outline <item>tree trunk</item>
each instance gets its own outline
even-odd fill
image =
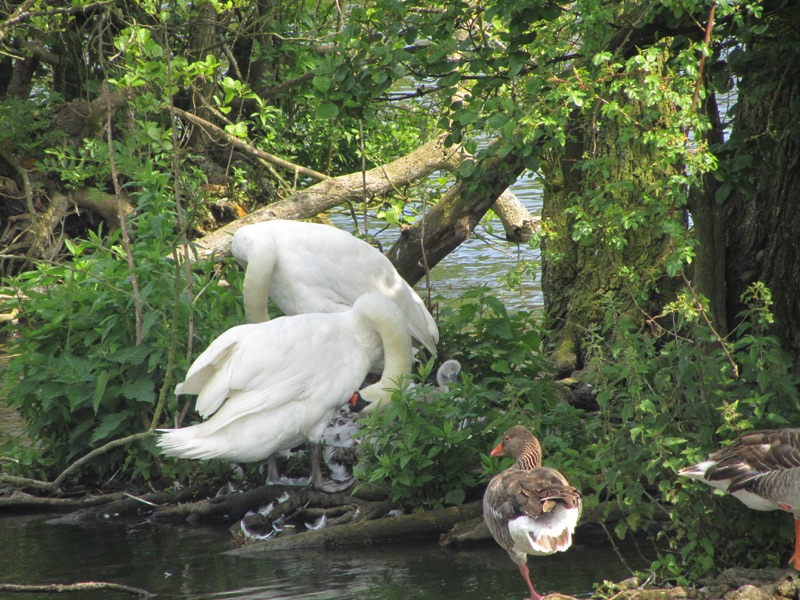
[[[689,201],[689,206],[697,242],[692,278],[696,293],[708,299],[710,315],[718,333],[723,336],[727,335],[726,289],[725,284],[725,236],[722,217],[723,208],[715,198],[719,185],[712,173],[704,175],[703,190],[692,190]],[[707,100],[705,110],[712,123],[712,128],[705,137],[710,147],[715,147],[723,142],[724,134],[724,126],[719,117],[719,112],[715,96],[711,94]]]
[[[643,324],[646,315],[658,314],[662,305],[661,294],[671,287],[662,272],[669,241],[657,224],[658,217],[647,211],[642,199],[653,182],[664,175],[655,171],[652,150],[638,139],[607,126],[598,130],[590,124],[575,123],[559,165],[546,169],[543,220],[554,234],[545,238],[543,249],[543,269],[542,286],[545,297],[545,318],[547,327],[554,333],[554,347],[551,357],[557,374],[564,375],[582,367],[585,353],[582,343],[589,331],[602,325],[610,302],[617,312]],[[574,222],[564,212],[580,201],[580,208],[594,228],[585,239],[574,241]],[[617,216],[627,212],[642,218],[635,227],[625,228],[622,224],[612,223],[604,216],[592,221],[592,216],[606,210],[613,210]],[[585,169],[579,168],[586,159],[593,159],[600,168]],[[616,100],[621,104],[631,102],[620,95]],[[665,105],[661,114],[668,114],[671,109]],[[617,333],[613,328],[607,334],[612,338]],[[623,244],[616,243],[619,238],[625,239]],[[601,190],[605,197],[597,199]],[[601,228],[597,222],[608,223]]]
[[[762,281],[772,291],[774,322],[772,331],[795,358],[800,357],[800,281],[798,274],[800,251],[798,236],[800,229],[800,114],[800,50],[794,45],[766,42],[750,47],[740,55],[734,66],[746,70],[747,76],[739,82],[738,110],[731,138],[730,177],[739,177],[732,182],[736,187],[724,203],[724,222],[726,247],[727,312],[732,327],[736,325],[737,316],[745,307],[741,297],[752,283]]]
[[[515,181],[524,170],[524,160],[519,154],[502,158],[489,158],[482,163],[482,177],[479,185],[471,186],[460,178],[437,204],[412,226],[402,231],[400,238],[389,251],[387,255],[406,281],[413,285],[425,276],[426,272],[466,240],[479,221],[511,183]]]

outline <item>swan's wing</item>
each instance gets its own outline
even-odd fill
[[[334,227],[319,224],[287,223],[276,239],[275,247],[279,255],[274,272],[271,294],[276,302],[287,315],[308,312],[331,312],[347,310],[364,293],[378,293],[392,299],[407,319],[413,336],[435,354],[439,336],[437,325],[419,296],[398,273],[388,258],[370,244]]]
[[[371,245],[333,226],[284,220],[273,220],[241,227],[233,237],[232,251],[238,262],[246,267],[245,284],[245,306],[248,311],[248,319],[263,320],[255,315],[264,313],[267,292],[285,315],[324,312],[322,313],[347,311],[362,294],[374,292],[393,299],[407,319],[413,336],[435,355],[439,336],[436,323],[417,294],[397,272],[389,259]],[[256,284],[263,278],[264,285]]]
[[[232,327],[213,340],[211,344],[198,356],[190,367],[186,375],[185,380],[177,385],[175,390],[175,394],[198,394],[220,367],[228,361],[237,344],[243,339],[254,332],[258,325],[248,325]]]
[[[306,397],[310,388],[325,390],[330,384],[325,381],[345,381],[350,393],[362,382],[372,358],[354,334],[354,320],[351,313],[301,315],[284,317],[254,326],[250,334],[241,339],[230,349],[228,359],[217,365],[217,369],[199,392],[196,406],[199,413],[204,416],[212,414],[223,406],[237,414],[246,414],[271,408],[298,397]]]

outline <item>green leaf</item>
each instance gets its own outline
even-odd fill
[[[330,104],[324,104],[319,107],[316,112],[316,118],[322,120],[332,120],[336,118],[339,114],[339,110],[338,106],[328,103]]]
[[[325,75],[317,75],[313,78],[312,83],[315,89],[322,93],[326,93],[330,90],[332,83],[332,77]]]
[[[145,378],[139,378],[135,380],[123,383],[120,390],[125,398],[139,402],[150,404],[154,403],[156,399],[153,382]]]
[[[459,175],[464,178],[467,178],[473,175],[477,167],[477,163],[473,160],[468,158],[468,159],[463,160],[459,166]]]
[[[132,414],[128,411],[122,411],[114,413],[109,413],[103,417],[99,426],[95,429],[91,439],[91,443],[95,444],[99,442],[108,440],[116,437],[117,432],[121,430],[123,425],[128,419],[132,418]]]

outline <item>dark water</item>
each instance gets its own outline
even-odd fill
[[[121,524],[113,522],[91,527],[47,524],[48,517],[0,517],[0,583],[32,584],[101,581],[118,583],[146,589],[161,598],[176,599],[258,600],[301,599],[440,600],[519,599],[527,594],[524,582],[506,553],[490,542],[458,551],[441,549],[432,541],[335,551],[278,552],[267,558],[242,558],[223,554],[234,546],[229,532],[223,529],[158,525],[145,522]],[[631,574],[607,544],[589,548],[576,545],[564,554],[528,559],[536,591],[588,595],[597,581],[624,579]],[[136,597],[122,592],[100,591],[57,596],[93,600]],[[644,560],[630,550],[627,557],[632,568],[645,568]],[[13,597],[28,600],[43,600],[55,597],[42,594],[22,594]]]

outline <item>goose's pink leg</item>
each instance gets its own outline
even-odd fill
[[[526,563],[521,563],[519,567],[520,572],[524,579],[528,587],[530,592],[530,596],[529,600],[541,600],[542,596],[535,591],[530,579],[528,567]]]
[[[795,570],[800,571],[800,520],[796,519],[794,520],[795,538],[795,549],[793,555],[789,558],[789,563],[792,564]]]

